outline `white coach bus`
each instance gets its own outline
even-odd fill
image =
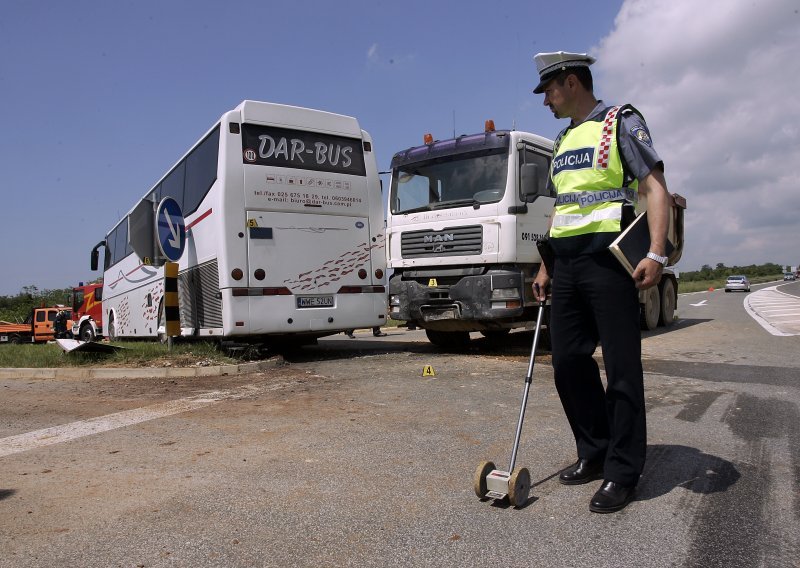
[[[288,336],[300,343],[347,329],[379,326],[386,322],[385,255],[381,188],[371,139],[354,118],[311,109],[246,100],[226,114],[142,198],[155,204],[170,196],[180,204],[185,220],[186,246],[179,262],[178,287],[182,336],[251,341]],[[132,250],[129,233],[139,230],[131,220],[133,208],[92,251],[93,270],[97,268],[100,247],[104,247],[103,325],[109,339],[164,336],[164,269],[144,263]]]

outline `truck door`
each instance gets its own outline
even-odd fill
[[[40,309],[35,310],[34,323],[34,341],[47,341],[53,339],[53,325],[57,311],[54,309]]]

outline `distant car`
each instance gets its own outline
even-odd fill
[[[738,290],[750,292],[750,282],[746,276],[742,275],[733,275],[728,277],[726,282],[725,289],[725,293]]]
[[[796,280],[796,276],[795,273],[789,272],[785,272],[784,275],[783,280],[786,281],[792,281]]]

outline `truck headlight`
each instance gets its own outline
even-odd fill
[[[491,299],[491,309],[519,309],[522,305],[520,296],[520,292],[518,288],[498,288],[492,290]]]
[[[519,288],[500,288],[494,289],[492,291],[491,300],[496,300],[520,299]]]

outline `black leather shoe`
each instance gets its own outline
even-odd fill
[[[584,484],[600,477],[603,472],[603,462],[590,462],[586,459],[579,459],[576,463],[560,472],[559,479],[560,483],[567,485],[571,485]]]
[[[598,513],[609,513],[618,511],[622,509],[633,499],[635,491],[635,486],[624,486],[618,483],[609,481],[604,481],[600,489],[595,493],[590,502],[589,510]]]

